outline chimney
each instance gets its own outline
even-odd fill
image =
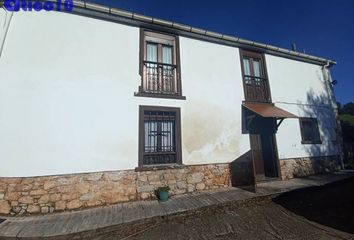
[[[291,44],[292,50],[293,51],[297,52],[296,44],[294,43]]]

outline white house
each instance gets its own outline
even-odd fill
[[[257,182],[278,179],[285,179],[333,170],[340,166],[340,142],[336,117],[336,110],[329,69],[336,62],[293,51],[107,7],[75,1],[73,12],[45,11],[9,11],[3,6],[0,12],[0,214],[45,213],[152,198],[157,187],[169,184],[172,195],[230,186],[256,186]]]

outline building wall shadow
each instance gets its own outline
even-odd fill
[[[273,201],[290,211],[298,215],[300,215],[311,221],[342,231],[349,233],[354,234],[354,190],[354,177],[319,187],[311,187],[292,191],[281,195],[273,199]]]
[[[233,187],[237,187],[245,190],[255,192],[255,180],[253,163],[251,150],[248,151],[230,163],[231,179],[231,183]]]
[[[307,92],[307,100],[306,104],[299,104],[299,107],[303,114],[303,116],[317,118],[319,126],[322,144],[309,144],[305,145],[305,149],[309,156],[324,156],[339,155],[341,150],[339,143],[341,138],[340,131],[338,127],[336,118],[335,113],[326,94],[316,94],[312,89]]]
[[[311,221],[330,227],[353,234],[354,232],[354,190],[354,178],[351,178],[323,186],[319,186],[296,190],[282,194],[272,200],[293,213],[302,216]],[[303,145],[305,151],[309,157],[315,157],[315,162],[312,166],[317,173],[324,172],[329,170],[333,171],[340,168],[340,159],[342,138],[338,120],[336,118],[336,110],[332,106],[329,94],[323,93],[317,94],[311,88],[307,93],[306,103],[298,102],[299,110],[302,113],[300,117],[310,117],[317,118],[322,144],[309,144]],[[327,156],[339,156],[336,158],[332,158]]]

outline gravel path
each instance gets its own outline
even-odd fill
[[[201,239],[205,240],[216,239],[228,240],[235,239],[307,239],[311,240],[326,239],[349,239],[354,236],[311,222],[306,219],[291,212],[279,205],[272,202],[268,202],[263,204],[237,209],[221,209],[215,212],[205,213],[197,216],[175,219],[150,228],[139,234],[126,238],[131,240],[156,239],[189,239],[194,240]]]
[[[306,239],[310,240],[327,239],[354,239],[354,178],[351,178],[331,184],[320,187],[315,187],[298,190],[283,194],[274,199],[254,204],[248,206],[220,208],[186,217],[177,217],[166,221],[157,225],[153,225],[137,234],[124,238],[131,240],[156,240],[160,239],[189,240],[203,240],[218,239],[222,240],[235,239]],[[104,237],[106,239],[115,239],[114,235]]]

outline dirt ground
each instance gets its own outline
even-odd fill
[[[354,177],[343,181],[321,187],[316,187],[293,191],[279,196],[279,197],[259,203],[241,207],[227,207],[216,209],[185,217],[176,217],[154,226],[134,235],[123,239],[135,240],[150,239],[156,240],[159,239],[172,239],[177,240],[182,239],[195,240],[204,239],[202,240],[217,239],[223,240],[232,239],[314,239],[354,239]],[[116,239],[115,236],[106,236],[106,239]]]
[[[354,234],[354,178],[351,178],[327,185],[323,187],[315,187],[289,192],[278,197],[273,200],[276,203],[282,206],[288,210],[309,220],[326,226],[349,233]]]

